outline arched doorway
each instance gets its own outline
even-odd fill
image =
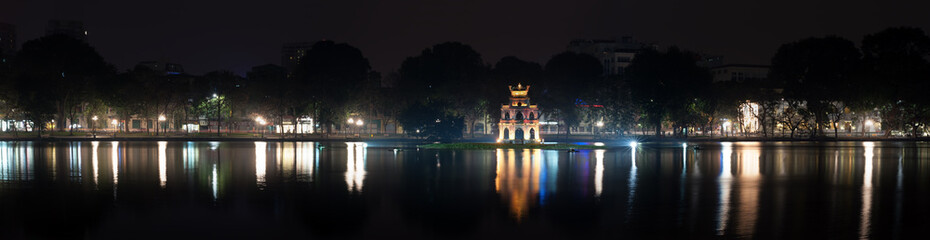
[[[534,140],[536,139],[536,134],[535,129],[531,128],[529,132],[529,139]]]
[[[509,129],[505,128],[504,127],[503,136],[502,138],[505,139],[509,139]]]
[[[524,139],[524,133],[522,129],[521,128],[517,128],[515,131],[514,141],[515,140],[520,140]]]

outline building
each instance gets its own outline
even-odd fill
[[[622,75],[624,70],[632,61],[635,57],[636,53],[649,46],[649,45],[634,41],[632,37],[627,36],[617,39],[577,39],[570,42],[567,48],[567,51],[586,54],[593,56],[599,59],[603,67],[603,75],[607,76],[616,75]]]
[[[73,38],[85,41],[88,34],[88,32],[85,28],[84,24],[80,21],[64,20],[49,20],[46,30],[46,35],[54,35],[59,34],[69,36]]]
[[[165,61],[144,61],[137,64],[137,67],[140,66],[146,67],[163,75],[179,75],[184,73],[183,67],[181,64],[169,63]]]
[[[713,76],[713,82],[734,81],[764,81],[767,77],[769,70],[769,66],[763,65],[737,64],[728,64],[709,68]]]
[[[538,135],[539,131],[538,109],[536,105],[531,105],[530,100],[527,94],[530,86],[523,86],[520,84],[515,88],[512,86],[508,86],[511,93],[510,102],[501,107],[501,119],[498,125],[499,129],[499,142],[514,143],[538,143],[542,141]]]
[[[296,70],[301,58],[306,55],[307,51],[311,49],[314,43],[310,42],[295,42],[293,43],[287,43],[283,45],[281,53],[282,57],[281,61],[282,61],[281,65],[287,69],[288,78],[292,76]]]
[[[1,64],[9,60],[7,59],[15,53],[16,35],[16,30],[14,25],[4,23],[0,23],[0,58]]]

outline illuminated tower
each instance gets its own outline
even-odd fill
[[[516,87],[508,86],[511,93],[510,101],[507,105],[502,105],[499,127],[499,142],[512,143],[538,143],[542,141],[538,135],[539,132],[538,109],[536,105],[531,105],[527,94],[530,86],[523,86],[519,83]]]

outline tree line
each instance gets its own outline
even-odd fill
[[[835,36],[813,37],[783,44],[772,57],[767,80],[713,82],[710,70],[701,66],[701,55],[675,47],[641,49],[621,76],[603,76],[601,62],[594,56],[566,51],[553,55],[544,65],[510,56],[489,65],[472,46],[457,42],[440,43],[404,60],[398,70],[385,74],[373,71],[362,51],[346,43],[321,40],[308,49],[294,72],[277,65],[254,66],[244,77],[226,71],[214,71],[199,76],[167,74],[142,66],[119,72],[85,42],[60,35],[48,36],[26,42],[10,62],[0,63],[0,113],[3,119],[30,120],[40,132],[52,121],[51,128],[60,131],[74,129],[66,123],[91,122],[90,116],[113,116],[123,122],[133,119],[155,119],[165,115],[175,128],[198,119],[216,119],[233,129],[259,115],[273,123],[296,122],[298,117],[311,116],[325,133],[337,132],[349,118],[379,119],[401,126],[411,136],[451,139],[486,131],[499,119],[499,104],[506,103],[509,93],[505,87],[518,84],[531,85],[530,96],[541,110],[541,118],[558,123],[560,133],[571,134],[574,127],[603,123],[603,131],[624,134],[639,132],[660,135],[668,132],[674,135],[713,134],[725,118],[743,131],[749,126],[741,116],[751,115],[759,121],[757,133],[767,137],[778,131],[803,132],[811,137],[836,135],[840,119],[851,119],[863,123],[867,115],[853,113],[878,113],[884,131],[901,130],[917,136],[925,132],[930,115],[930,98],[923,96],[930,83],[930,38],[919,28],[897,27],[864,36],[859,47],[850,40]]]

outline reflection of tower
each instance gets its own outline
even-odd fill
[[[515,150],[507,150],[506,157],[503,150],[497,149],[497,164],[495,184],[497,192],[501,195],[502,199],[508,203],[512,215],[519,221],[528,213],[528,209],[534,205],[537,201],[538,195],[541,203],[545,192],[550,191],[554,191],[554,189],[548,189],[556,179],[554,171],[549,171],[550,166],[543,162],[541,151],[537,149],[532,150],[526,149],[522,150],[521,158],[517,158]]]
[[[499,125],[499,142],[516,143],[523,143],[532,142],[537,143],[542,141],[538,135],[539,127],[539,123],[538,119],[539,115],[538,110],[536,105],[531,105],[527,93],[530,86],[523,86],[519,83],[517,87],[509,86],[511,95],[509,104],[502,106],[501,111],[502,116]]]

